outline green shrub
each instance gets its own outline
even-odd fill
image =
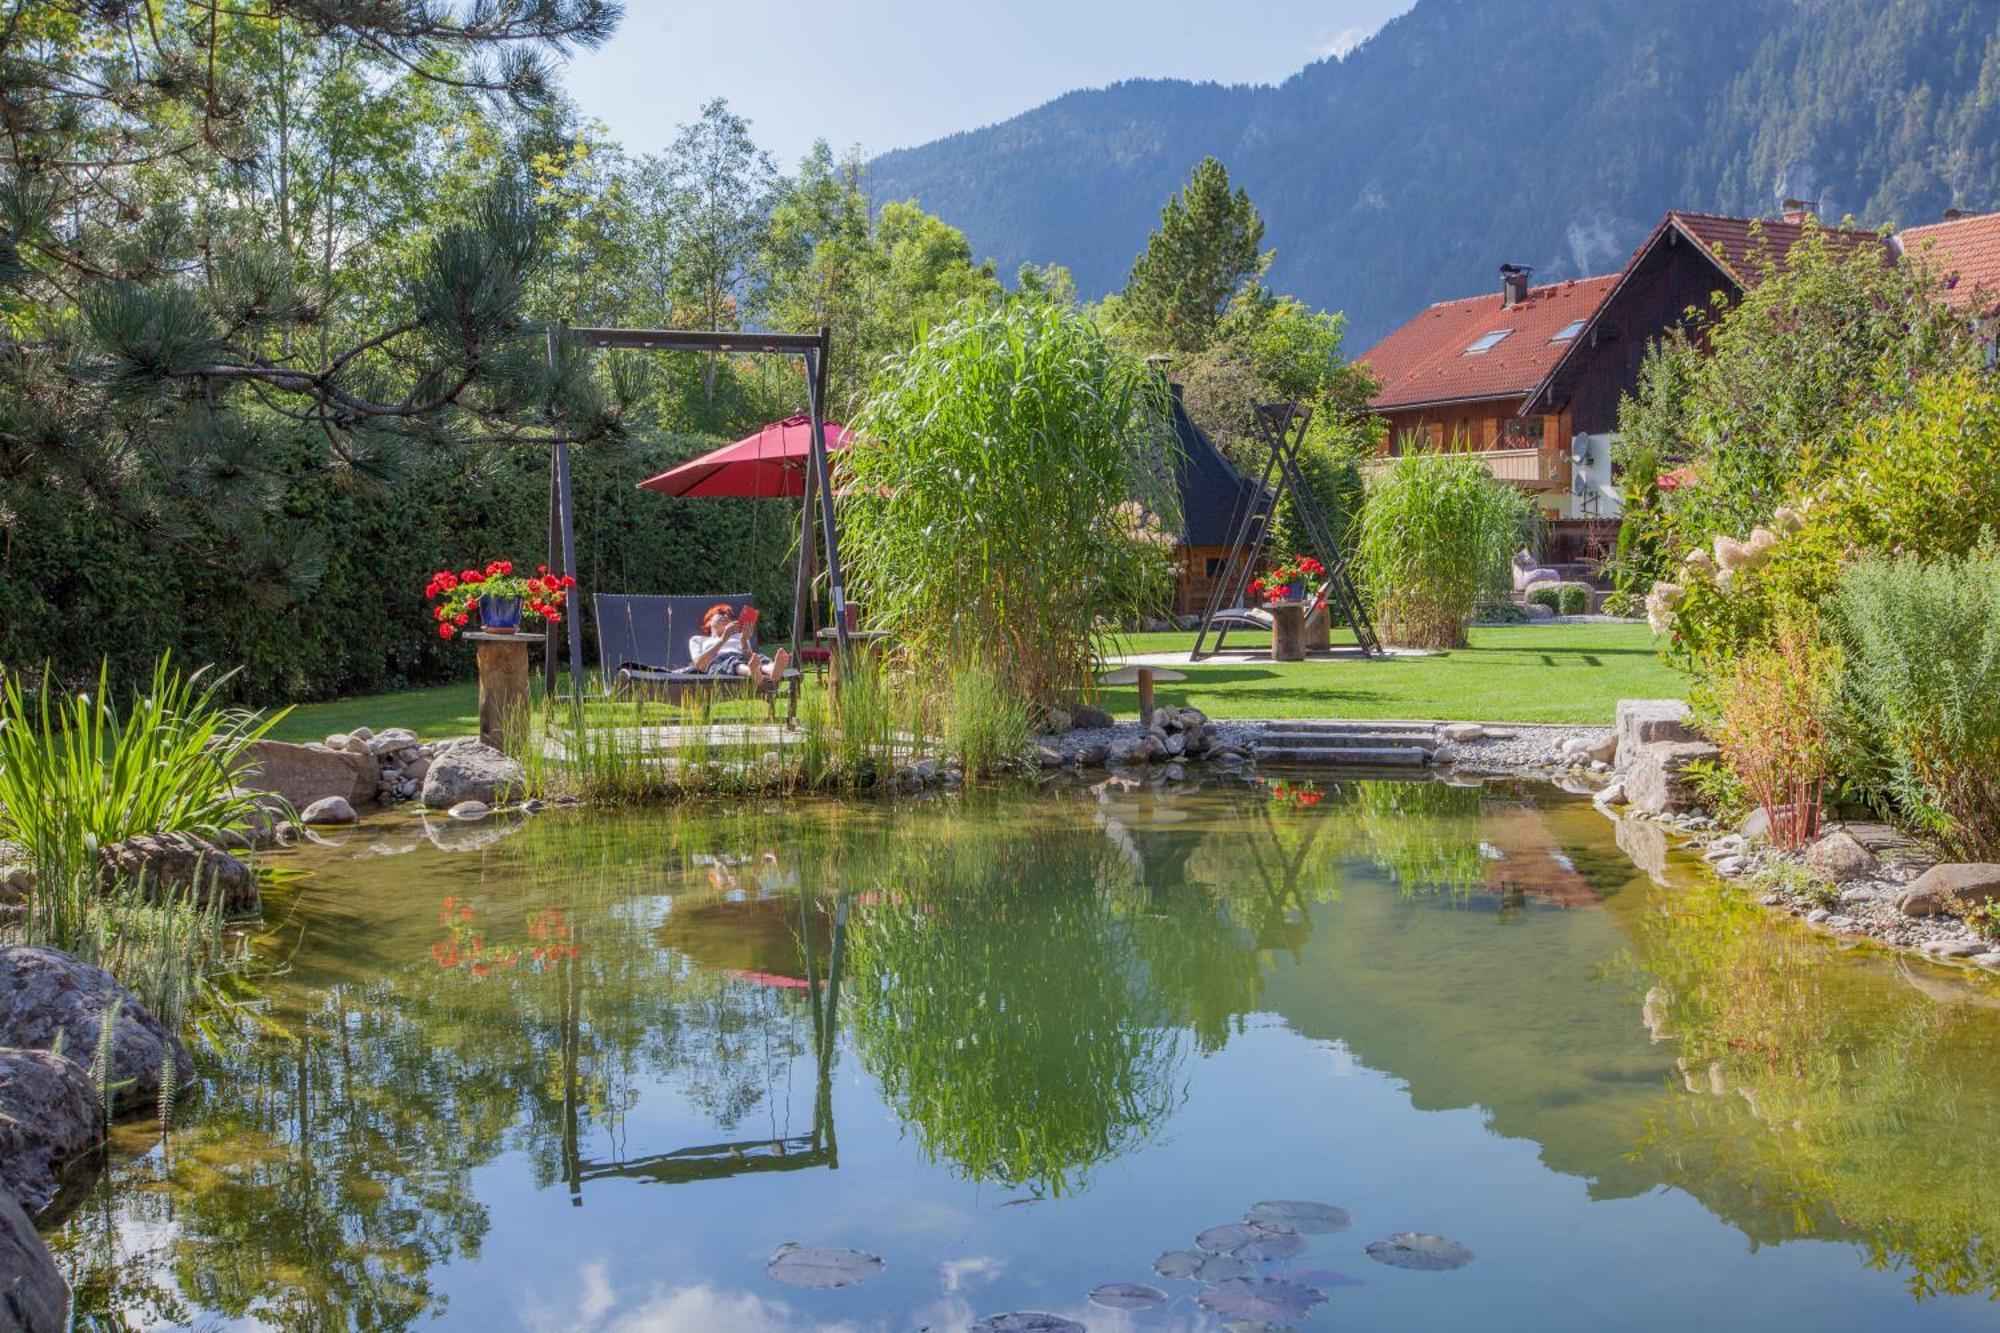
[[[1171,586],[1172,534],[1179,526],[1166,386],[1151,371],[1113,347],[1089,320],[1069,306],[1018,300],[996,310],[970,308],[883,366],[854,425],[855,443],[841,456],[842,532],[854,596],[921,661],[937,664],[987,663],[1026,702],[1040,707],[1089,694],[1099,625],[1162,608]]]
[[[1936,837],[1948,854],[1980,860],[2000,860],[2000,550],[1989,544],[1970,557],[1932,561],[1872,559],[1852,568],[1842,582],[1837,606],[1839,627],[1848,660],[1847,689],[1850,720],[1894,798],[1913,821]]]
[[[1498,481],[1478,459],[1459,454],[1425,452],[1400,456],[1372,481],[1362,513],[1358,553],[1361,578],[1385,637],[1393,643],[1429,648],[1464,647],[1466,624],[1482,596],[1506,585],[1510,557],[1533,532],[1534,510],[1521,490]]]
[[[1527,599],[1530,603],[1547,607],[1556,614],[1568,616],[1589,614],[1591,590],[1587,584],[1571,582],[1537,584],[1528,592]]]
[[[1646,612],[1644,597],[1642,593],[1627,591],[1616,591],[1606,596],[1600,609],[1604,615],[1626,618],[1643,618]]]

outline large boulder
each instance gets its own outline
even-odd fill
[[[137,835],[99,849],[99,881],[108,892],[120,880],[141,883],[155,900],[189,894],[205,906],[219,896],[224,914],[237,915],[257,911],[261,901],[253,867],[228,851],[188,832]]]
[[[108,1081],[112,1084],[113,1110],[157,1106],[163,1069],[171,1065],[175,1087],[190,1085],[195,1073],[186,1048],[142,1002],[104,970],[55,950],[30,946],[0,947],[0,1047],[62,1051],[79,1059],[94,1060],[107,1015],[116,1010],[108,1052]]]
[[[334,750],[323,744],[301,745],[262,739],[249,746],[236,776],[241,786],[277,795],[299,810],[326,796],[340,796],[357,805],[373,801],[380,776],[378,760],[364,749]]]
[[[103,1138],[102,1108],[88,1071],[68,1055],[39,1050],[0,1048],[0,1192],[11,1193],[30,1213],[44,1210],[56,1195],[58,1168],[65,1162],[94,1148]]]
[[[1879,859],[1848,830],[1836,827],[1822,834],[1805,852],[1804,861],[1807,867],[1829,882],[1840,884],[1872,876],[1880,870]]]
[[[1919,917],[1952,913],[1963,907],[2000,899],[2000,863],[1946,863],[1933,866],[1909,885],[1897,899],[1896,906],[1905,916]]]
[[[70,1289],[38,1232],[17,1202],[0,1189],[0,1333],[52,1333],[69,1327]]]
[[[1689,765],[1719,758],[1719,749],[1712,744],[1696,741],[1656,741],[1638,746],[1624,775],[1625,794],[1629,806],[1640,813],[1655,815],[1697,808],[1701,802],[1686,772]]]
[[[1702,739],[1692,730],[1689,707],[1684,701],[1671,699],[1628,699],[1617,702],[1615,727],[1617,740],[1614,756],[1614,767],[1628,769],[1636,759],[1641,747],[1658,742],[1694,742]]]
[[[520,764],[497,749],[475,740],[451,745],[435,756],[425,775],[422,791],[422,803],[429,809],[446,810],[464,801],[480,801],[490,806],[502,804],[522,791],[525,785],[525,774]]]

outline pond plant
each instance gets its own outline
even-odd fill
[[[1357,555],[1361,580],[1383,633],[1390,642],[1409,647],[1443,649],[1466,647],[1466,626],[1483,596],[1506,583],[1509,556],[1531,537],[1535,511],[1520,489],[1497,481],[1478,458],[1457,453],[1417,452],[1396,457],[1369,485],[1361,517]]]
[[[851,592],[915,659],[941,675],[981,663],[1025,704],[1045,708],[1090,695],[1098,635],[1124,619],[1160,608],[1170,584],[1172,539],[1179,517],[1167,389],[1157,375],[1115,347],[1081,312],[1054,303],[1016,299],[997,308],[967,307],[882,366],[852,427],[855,437],[839,467],[843,547],[851,572]]]

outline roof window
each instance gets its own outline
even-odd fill
[[[1464,349],[1463,355],[1480,355],[1488,352],[1513,333],[1512,329],[1501,329],[1485,333]]]
[[[1587,320],[1580,318],[1571,321],[1558,330],[1550,339],[1550,343],[1556,343],[1570,341],[1577,337]]]

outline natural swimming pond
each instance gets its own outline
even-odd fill
[[[268,1031],[209,1067],[209,1088],[166,1139],[135,1129],[53,1239],[88,1319],[143,1325],[572,1330],[961,1329],[1005,1312],[1046,1311],[1093,1329],[1306,1328],[1991,1328],[2000,1276],[2000,998],[1929,966],[1841,950],[1634,843],[1643,872],[1588,801],[1541,786],[1355,783],[1291,801],[1242,785],[971,794],[948,802],[801,803],[728,811],[546,813],[517,824],[385,821],[291,859],[312,873],[269,905]],[[1156,1288],[1164,1304],[1115,1310],[1089,1297],[1114,1282]],[[787,1242],[880,1258],[794,1256],[767,1269]],[[1111,1289],[1099,1300],[1146,1306],[1151,1296]]]

